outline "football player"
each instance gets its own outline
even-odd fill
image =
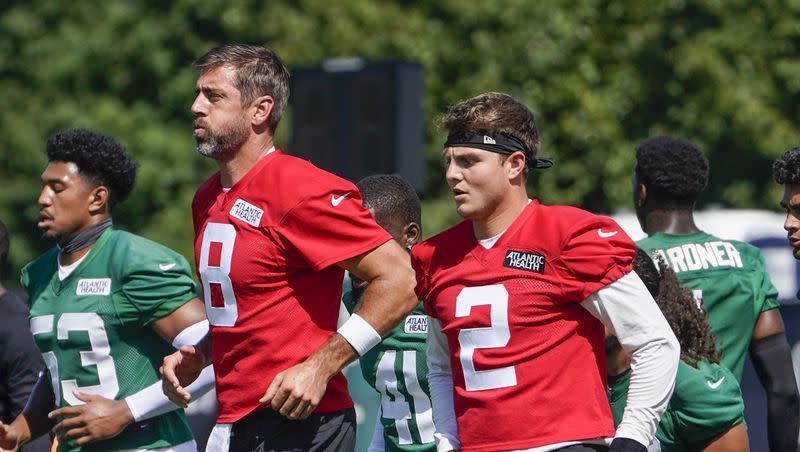
[[[214,362],[218,403],[218,423],[210,436],[208,450],[353,450],[355,438],[355,415],[341,368],[373,347],[419,303],[413,292],[414,277],[407,254],[373,219],[353,184],[275,148],[272,138],[288,98],[288,72],[274,52],[262,46],[229,44],[211,50],[194,63],[200,72],[196,85],[197,95],[191,107],[198,152],[215,160],[220,170],[199,187],[193,201],[196,262],[211,327],[210,336],[197,347],[188,347],[164,360],[164,378],[172,399],[185,404],[189,396],[183,389],[204,362]],[[337,328],[344,270],[369,283],[360,307],[341,328]]]
[[[407,451],[412,452],[435,451],[434,429],[428,384],[425,345],[427,329],[427,318],[421,303],[385,337],[381,343],[362,356],[359,361],[363,377],[380,395],[380,406],[371,443],[368,452],[393,451]],[[388,231],[403,248],[410,250],[421,238],[421,208],[419,199],[414,189],[398,175],[373,175],[363,179],[356,184],[364,201],[364,206],[370,210],[378,224]],[[343,301],[351,313],[360,300],[366,284],[356,278],[351,278],[351,290],[343,294]]]
[[[677,337],[681,347],[681,359],[676,377],[675,388],[669,404],[661,419],[651,450],[659,450],[663,452],[702,451],[711,452],[748,452],[748,439],[744,419],[744,405],[737,379],[728,369],[719,364],[721,355],[716,346],[714,336],[703,312],[696,304],[691,291],[681,286],[674,272],[660,260],[658,268],[643,250],[637,249],[634,261],[634,269],[655,299]],[[607,366],[609,375],[608,394],[616,425],[620,423],[626,402],[630,373],[630,357],[619,345],[615,338],[609,335],[606,339]]]
[[[197,343],[209,329],[202,303],[197,299],[189,265],[178,253],[144,238],[113,228],[112,209],[129,195],[134,185],[136,166],[122,146],[110,137],[80,129],[54,134],[45,145],[49,162],[42,175],[42,187],[38,200],[40,207],[38,226],[44,237],[58,244],[23,268],[21,281],[29,296],[31,330],[48,370],[41,375],[22,414],[9,425],[0,424],[0,447],[11,450],[47,432],[54,425],[60,436],[58,451],[97,451],[142,450],[185,452],[197,450],[183,412],[163,394],[158,368],[164,355],[181,346]],[[213,371],[208,367],[189,391],[199,394],[213,387]]]
[[[748,351],[757,374],[767,393],[768,411],[767,423],[770,449],[774,451],[796,451],[800,425],[800,402],[791,362],[791,351],[786,338],[777,300],[777,292],[766,271],[763,256],[756,246],[734,240],[725,240],[700,230],[694,222],[693,211],[696,200],[708,184],[708,163],[701,151],[690,141],[667,136],[646,139],[636,148],[636,164],[634,172],[634,205],[640,225],[649,236],[636,244],[653,256],[662,256],[675,272],[681,283],[692,290],[698,302],[708,314],[708,322],[715,334],[722,354],[721,362],[741,381],[745,358]]]
[[[427,351],[430,383],[439,450],[556,450],[575,451],[598,450],[641,451],[651,442],[657,424],[672,391],[679,353],[677,341],[649,293],[631,267],[635,245],[613,220],[568,206],[547,206],[529,198],[525,187],[528,171],[552,166],[552,160],[537,157],[539,142],[533,113],[509,94],[486,93],[454,105],[442,118],[442,128],[448,133],[443,152],[446,179],[463,222],[414,247],[412,253],[418,279],[417,291],[429,316]],[[633,355],[631,389],[625,414],[616,434],[605,391],[604,325],[615,331],[623,347]]]

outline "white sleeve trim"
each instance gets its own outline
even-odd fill
[[[453,399],[454,390],[450,360],[450,353],[446,338],[441,330],[441,323],[433,317],[428,317],[428,330],[426,344],[426,350],[428,370],[428,381],[430,392],[435,430],[434,435],[437,451],[442,452],[454,450],[459,450],[461,446],[458,434]]]
[[[361,357],[382,340],[380,334],[364,319],[355,312],[350,317],[337,331],[355,350]]]
[[[635,272],[631,272],[589,296],[581,305],[601,321],[618,339],[621,345],[631,356],[631,375],[627,402],[622,419],[615,436],[632,439],[646,446],[651,443],[661,417],[667,406],[673,391],[680,353],[678,341],[651,295]]]
[[[163,392],[161,379],[132,395],[124,398],[133,416],[135,422],[155,417],[179,408],[178,406],[171,402]],[[201,372],[197,379],[185,389],[195,398],[199,397],[207,392],[214,387],[214,374],[212,366],[207,366]]]
[[[176,335],[172,342],[173,347],[177,349],[185,345],[196,345],[208,332],[209,328],[209,324],[208,320],[203,320],[188,327]]]

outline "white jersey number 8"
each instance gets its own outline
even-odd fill
[[[230,275],[234,244],[236,237],[236,231],[232,224],[208,223],[203,234],[199,265],[199,273],[202,284],[204,300],[209,323],[216,326],[234,326],[238,317],[238,309]],[[224,306],[212,306],[212,296],[211,283],[220,285]],[[221,245],[218,265],[210,266],[211,243]]]

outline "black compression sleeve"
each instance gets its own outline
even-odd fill
[[[750,348],[750,355],[756,372],[767,394],[768,408],[767,420],[770,452],[796,452],[798,435],[800,428],[800,397],[798,393],[791,357],[791,351],[785,333],[781,333],[752,341]]]

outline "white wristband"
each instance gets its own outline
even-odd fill
[[[353,313],[350,317],[337,331],[356,351],[361,357],[374,346],[381,342],[381,337],[378,333],[369,323],[356,313]]]
[[[163,392],[161,379],[147,387],[125,398],[125,400],[136,422],[157,416],[179,408],[178,406],[171,402]],[[185,388],[192,395],[193,399],[198,398],[206,393],[214,387],[214,374],[212,366],[206,366],[195,381]]]
[[[179,349],[184,345],[196,345],[208,332],[209,328],[209,324],[208,320],[203,320],[192,325],[186,328],[176,335],[172,342],[173,347]]]
[[[136,422],[168,412],[178,408],[178,406],[172,403],[163,392],[161,379],[147,387],[125,398],[127,404],[135,421]]]

